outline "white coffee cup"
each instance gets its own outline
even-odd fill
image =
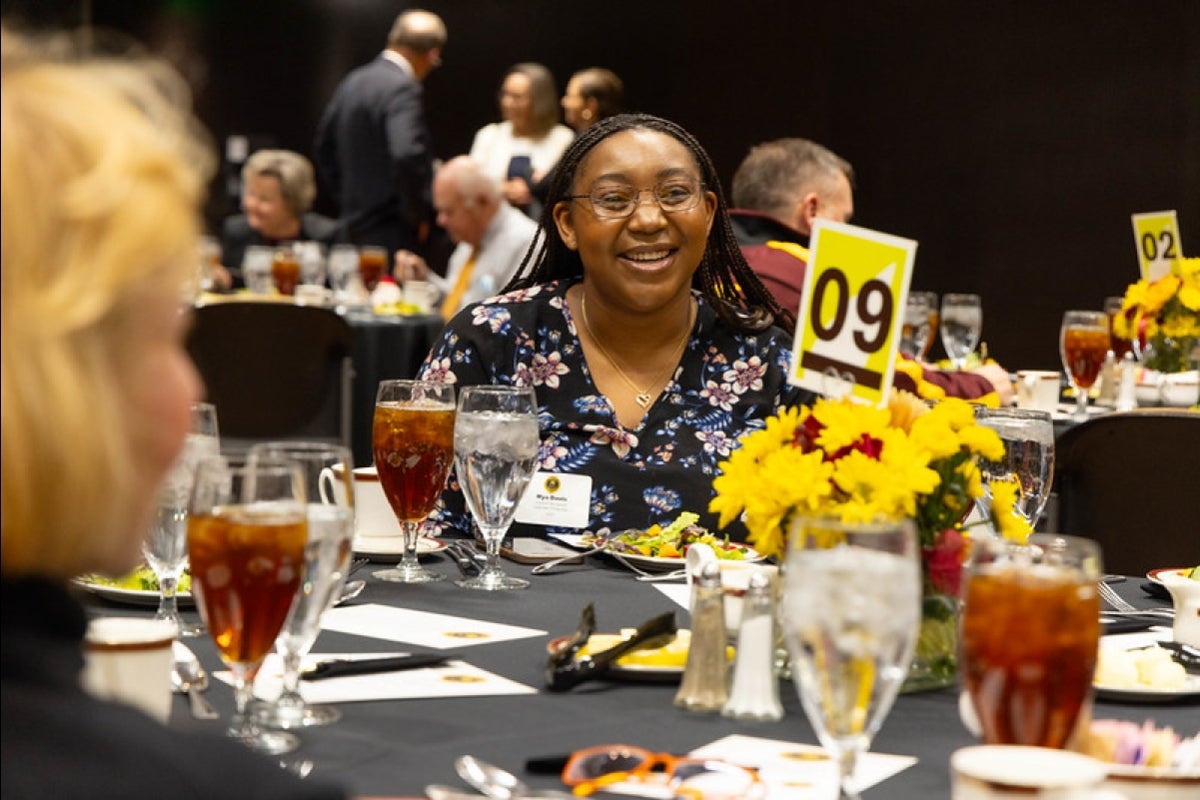
[[[303,305],[325,307],[332,305],[334,299],[332,290],[322,286],[301,284],[295,288],[294,301],[297,305]]]
[[[1007,798],[1036,798],[1040,800],[1115,800],[1121,796],[1101,788],[1107,773],[1105,765],[1098,760],[1070,751],[1047,748],[1003,745],[983,745],[961,748],[953,753],[950,760],[953,800],[1001,800]]]
[[[1018,372],[1015,386],[1017,407],[1030,408],[1054,413],[1058,406],[1060,394],[1060,374],[1055,371],[1022,370]]]
[[[169,718],[171,705],[173,657],[172,643],[176,637],[176,627],[169,621],[135,617],[102,617],[90,620],[85,638],[85,666],[82,678],[83,688],[96,697],[124,703],[136,707],[165,724]]]
[[[406,280],[403,285],[403,296],[404,302],[417,306],[421,311],[429,311],[437,300],[439,293],[436,287],[431,282],[415,280]]]
[[[1158,389],[1162,405],[1176,407],[1188,407],[1200,404],[1200,372],[1194,370],[1188,372],[1164,374],[1161,377]]]
[[[402,537],[403,533],[398,520],[384,493],[375,466],[355,468],[352,474],[354,490],[355,536],[386,537]],[[339,464],[321,471],[320,488],[324,501],[345,503],[343,484],[340,478],[344,466]]]

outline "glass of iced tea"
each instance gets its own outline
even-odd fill
[[[403,557],[396,567],[374,573],[378,579],[404,583],[423,583],[441,580],[443,576],[425,569],[419,564],[416,550],[420,524],[433,509],[443,490],[454,456],[455,399],[452,385],[410,380],[387,380],[381,382],[377,392],[372,441],[373,457],[381,486],[403,530],[405,540]]]
[[[1071,310],[1064,313],[1060,334],[1060,353],[1065,370],[1072,384],[1076,397],[1075,422],[1087,420],[1088,395],[1098,376],[1104,363],[1110,344],[1108,317],[1103,312]]]
[[[980,722],[985,743],[1063,748],[1067,745],[1089,701],[1100,633],[1098,581],[1101,573],[1100,547],[1094,540],[1051,534],[1036,534],[1023,546],[999,539],[975,541],[965,586],[960,640],[962,680]]]
[[[359,273],[364,286],[368,292],[373,291],[387,270],[388,254],[386,248],[375,246],[364,246],[359,249]]]
[[[276,289],[281,295],[293,296],[301,277],[300,263],[297,255],[291,246],[278,248],[274,254],[271,267],[271,278]]]
[[[299,745],[295,735],[262,729],[247,711],[253,692],[253,682],[265,656],[270,652],[291,608],[305,568],[305,549],[308,533],[305,482],[297,462],[262,455],[236,459],[210,455],[199,462],[192,493],[188,521],[188,542],[193,590],[200,613],[220,655],[233,674],[237,710],[228,733],[254,749],[271,754],[287,753]]]

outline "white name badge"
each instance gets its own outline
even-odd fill
[[[590,496],[592,480],[588,475],[553,473],[538,471],[534,475],[518,506],[515,518],[518,523],[575,528],[586,528],[589,522]]]
[[[1173,272],[1179,274],[1182,255],[1176,211],[1169,211],[1132,214],[1132,221],[1141,275],[1148,280],[1155,281]]]
[[[827,396],[846,396],[863,403],[883,406],[890,390],[901,333],[917,242],[840,223],[816,220],[811,237],[810,258],[799,310],[789,382]]]

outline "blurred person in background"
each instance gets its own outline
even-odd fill
[[[623,105],[623,81],[610,70],[594,66],[574,73],[568,81],[561,103],[564,114],[564,122],[578,132],[608,117],[621,113]]]
[[[386,47],[376,59],[350,72],[338,86],[318,125],[314,159],[320,180],[336,199],[346,239],[356,245],[384,246],[390,254],[402,249],[421,250],[428,240],[432,218],[431,183],[433,172],[433,147],[425,115],[422,83],[441,62],[441,53],[447,42],[446,26],[436,14],[412,8],[398,15],[388,36]]]
[[[856,176],[850,163],[823,146],[804,138],[787,138],[764,142],[752,148],[733,176],[731,196],[734,206],[730,213],[733,230],[752,269],[785,309],[798,313],[809,256],[809,240],[817,218],[848,224],[854,213],[853,191]],[[980,401],[992,405],[1007,405],[1012,401],[1013,387],[1007,371],[993,361],[964,372],[940,370],[902,355],[897,359],[894,385],[930,400],[950,396]]]
[[[431,272],[423,258],[409,251],[398,251],[394,260],[393,275],[401,285],[407,280],[428,280],[439,290],[442,315],[448,319],[463,307],[494,295],[509,282],[529,248],[537,230],[537,224],[505,201],[496,182],[470,156],[459,156],[445,163],[435,175],[433,190],[438,225],[445,229],[456,247],[449,260],[447,275],[443,277]]]
[[[310,211],[317,192],[312,165],[304,156],[288,150],[258,150],[249,157],[242,169],[242,213],[228,217],[224,220],[221,238],[222,264],[238,278],[245,249],[252,245],[277,245],[295,241],[316,241],[327,247],[337,241],[341,228],[337,221]]]
[[[200,202],[213,160],[191,117],[179,107],[187,93],[179,77],[158,62],[69,57],[63,42],[44,47],[3,30],[0,105],[2,180],[2,315],[2,518],[0,750],[4,798],[142,798],[164,790],[174,797],[341,798],[341,791],[297,777],[221,733],[173,730],[128,705],[98,700],[81,689],[87,612],[68,591],[69,581],[82,573],[123,576],[140,563],[142,537],[150,522],[159,483],[181,449],[202,384],[182,344],[189,317],[180,308],[186,285],[195,281]]]
[[[469,154],[481,165],[486,174],[501,183],[503,195],[508,202],[536,220],[540,214],[541,205],[534,196],[532,187],[551,171],[575,136],[571,129],[559,123],[559,100],[553,75],[545,66],[535,63],[519,63],[509,69],[501,85],[499,100],[502,121],[484,126],[475,135]]]

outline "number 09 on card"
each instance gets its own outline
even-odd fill
[[[810,256],[798,317],[790,382],[824,395],[843,394],[868,404],[883,405],[891,386],[917,242],[844,224],[817,220],[811,237]]]

